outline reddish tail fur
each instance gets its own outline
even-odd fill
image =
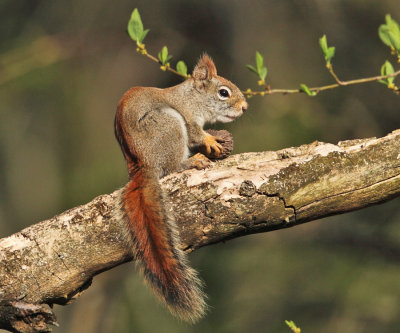
[[[174,220],[166,213],[163,202],[163,194],[156,175],[153,175],[151,170],[139,166],[131,173],[131,179],[123,191],[122,203],[128,225],[129,231],[134,249],[135,258],[139,263],[147,281],[156,291],[174,314],[187,321],[195,321],[203,316],[206,306],[201,288],[201,284],[196,272],[187,265],[185,255],[179,247],[180,243]]]

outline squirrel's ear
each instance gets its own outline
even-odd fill
[[[215,65],[213,61],[207,54],[203,54],[202,56],[195,67],[193,71],[192,77],[196,80],[209,80],[213,77],[217,76],[217,71]]]

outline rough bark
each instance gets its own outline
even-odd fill
[[[330,215],[343,213],[390,200],[400,195],[400,129],[382,138],[373,138],[340,142],[336,145],[318,142],[274,152],[245,153],[228,157],[205,170],[192,170],[170,175],[162,179],[162,186],[170,197],[170,208],[175,214],[185,250],[192,251],[203,246],[240,236],[290,227]],[[0,240],[0,328],[23,332],[45,332],[50,330],[46,323],[54,323],[55,319],[46,304],[67,304],[81,294],[90,284],[93,276],[132,259],[126,240],[124,222],[118,218],[118,198],[120,189],[110,194],[99,196],[87,204],[74,208],[50,219],[31,226],[15,234]]]

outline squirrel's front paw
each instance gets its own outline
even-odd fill
[[[211,162],[206,156],[200,153],[197,153],[188,159],[189,163],[189,168],[195,168],[201,170],[206,168],[210,166]]]
[[[204,139],[203,144],[205,148],[207,156],[212,157],[210,156],[217,157],[218,157],[223,153],[224,149],[222,145],[218,142],[223,142],[224,140],[218,137],[213,136],[208,134],[206,134]]]

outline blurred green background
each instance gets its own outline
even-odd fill
[[[0,27],[0,232],[2,237],[122,186],[127,180],[126,166],[113,133],[113,119],[116,106],[124,91],[135,85],[166,87],[180,82],[179,78],[159,70],[158,66],[135,52],[135,45],[124,32],[131,12],[135,7],[139,8],[145,27],[152,29],[145,41],[150,52],[155,54],[166,44],[175,61],[183,58],[191,69],[201,53],[207,51],[214,59],[220,74],[229,78],[243,89],[256,88],[256,78],[243,65],[254,62],[255,49],[264,54],[269,73],[267,79],[273,88],[297,88],[301,82],[313,86],[332,82],[319,49],[318,38],[326,32],[329,44],[338,47],[333,63],[340,78],[349,79],[376,75],[386,59],[390,59],[389,51],[379,40],[377,30],[387,12],[400,22],[400,2],[396,0],[227,1],[223,0],[118,1],[92,0],[51,1],[39,0],[22,1],[2,0]],[[211,308],[209,315],[197,325],[191,326],[177,321],[155,300],[132,265],[124,265],[95,278],[92,287],[75,303],[66,307],[56,307],[60,325],[54,332],[290,332],[283,320],[292,319],[306,332],[394,332],[400,329],[400,211],[399,198],[386,204],[272,233],[255,235],[204,248],[190,255],[190,259],[206,282]],[[399,98],[381,84],[373,83],[321,93],[315,99],[302,95],[251,98],[248,112],[234,123],[224,126],[235,135],[235,152],[274,150],[318,140],[335,143],[340,140],[384,135],[400,126]]]

